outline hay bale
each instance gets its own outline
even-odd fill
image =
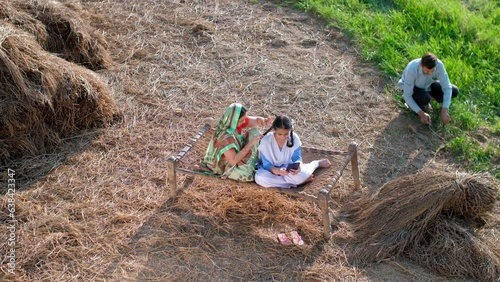
[[[478,281],[496,281],[500,276],[500,254],[475,236],[471,231],[455,220],[451,220],[443,216],[439,216],[426,231],[424,235],[424,239],[405,251],[406,256],[419,263],[446,277],[462,277],[467,276],[473,278]]]
[[[483,215],[494,208],[498,191],[498,186],[493,176],[487,173],[471,175],[464,173],[456,175],[456,194],[447,201],[444,207],[445,210],[467,217],[483,217]]]
[[[405,247],[420,239],[428,223],[439,214],[443,207],[444,203],[443,199],[450,199],[455,191],[452,187],[455,177],[450,174],[429,173],[405,176],[387,183],[381,187],[375,198],[367,195],[343,207],[342,214],[348,218],[352,223],[354,241],[363,245],[359,250],[358,256],[367,261],[375,261],[384,259],[393,255],[399,255]],[[362,251],[366,244],[367,249]]]
[[[427,170],[414,175],[405,176],[389,182],[383,185],[375,196],[365,195],[353,202],[344,206],[341,213],[351,224],[352,234],[351,238],[353,259],[363,262],[379,261],[394,256],[406,254],[411,250],[417,250],[423,245],[429,244],[429,237],[433,238],[434,234],[438,231],[442,233],[453,230],[450,224],[442,225],[439,219],[443,216],[460,219],[467,218],[474,218],[485,219],[487,212],[493,209],[499,189],[496,181],[490,174],[476,174],[472,175],[460,173],[454,174]],[[456,268],[462,267],[462,272],[457,272],[452,265],[448,268],[440,268],[443,272],[452,271],[446,275],[454,275],[458,273],[473,277],[478,266],[473,264],[464,270],[463,266],[471,262],[480,263],[481,259],[474,258],[470,256],[483,257],[497,265],[498,257],[490,259],[492,251],[482,247],[478,248],[472,246],[462,247],[479,251],[456,257]],[[461,231],[447,236],[457,242],[456,233],[463,238],[468,234]],[[465,243],[480,242],[479,238],[474,240],[461,240]],[[426,250],[422,247],[420,256],[426,256]],[[449,243],[445,241],[436,241],[431,244]],[[469,225],[466,220],[461,222],[465,226]],[[495,272],[488,267],[489,272]]]
[[[44,25],[48,35],[47,37],[37,35],[38,41],[43,48],[48,51],[57,54],[68,61],[76,63],[86,67],[92,70],[97,70],[109,67],[112,61],[107,49],[108,44],[103,35],[98,32],[82,19],[81,16],[84,12],[82,8],[76,4],[68,4],[64,5],[56,1],[44,0],[38,0],[36,1],[18,1],[16,5],[21,10],[31,14],[35,20],[40,22]]]
[[[10,23],[15,26],[25,31],[34,35],[36,39],[39,43],[43,43],[47,42],[49,36],[44,24],[40,21],[36,19],[30,14],[14,6],[11,1],[0,1],[0,20]]]
[[[83,129],[102,126],[108,124],[120,115],[104,83],[93,72],[46,52],[36,41],[34,36],[8,23],[3,23],[0,27],[0,78],[3,84],[0,90],[0,140],[0,163],[19,155],[41,153],[48,147],[58,144],[61,138],[65,138]]]

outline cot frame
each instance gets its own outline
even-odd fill
[[[331,213],[329,207],[332,190],[336,186],[348,164],[351,163],[351,170],[355,189],[359,189],[361,184],[360,181],[358,161],[358,145],[355,141],[349,143],[347,152],[345,152],[340,166],[336,171],[329,184],[319,190],[317,195],[310,194],[304,191],[297,191],[293,189],[277,188],[260,188],[267,189],[273,189],[279,192],[304,199],[315,203],[320,207],[321,211],[323,230],[323,234],[326,239],[330,238],[332,230],[331,226],[337,221],[333,213]],[[203,136],[210,128],[210,124],[205,124],[187,143],[183,149],[174,156],[170,156],[167,160],[167,165],[166,184],[169,188],[171,198],[178,196],[181,190],[177,183],[177,173],[187,174],[194,176],[201,174],[198,172],[178,167],[179,161],[185,156],[198,140],[200,140]]]

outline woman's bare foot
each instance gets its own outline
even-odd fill
[[[194,170],[205,172],[211,172],[210,169],[209,169],[205,166],[202,164],[195,164],[194,166]]]
[[[327,159],[323,159],[319,160],[319,167],[324,168],[326,168],[331,166],[331,162]]]

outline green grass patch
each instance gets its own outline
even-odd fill
[[[428,0],[288,0],[281,3],[309,12],[327,21],[329,25],[340,29],[356,43],[365,58],[377,65],[394,84],[393,90],[389,92],[397,102],[402,94],[395,90],[395,85],[406,65],[412,59],[421,57],[425,52],[433,52],[443,61],[451,82],[460,88],[460,95],[452,101],[450,111],[453,121],[451,125],[438,127],[448,141],[446,148],[462,161],[467,160],[468,168],[474,171],[489,171],[500,179],[499,166],[500,153],[498,149],[500,144],[493,142],[487,146],[477,146],[471,133],[480,128],[486,128],[495,135],[499,132],[500,100],[500,5],[498,1],[478,0],[444,0],[440,1]]]
[[[500,166],[498,166],[500,153],[500,148],[498,144],[488,143],[485,145],[480,144],[476,139],[465,135],[461,135],[452,139],[446,144],[446,148],[458,156],[458,160],[463,164],[465,164],[471,171],[478,172],[488,171],[498,179],[500,179]]]

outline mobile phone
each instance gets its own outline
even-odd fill
[[[300,164],[299,162],[295,162],[297,163],[292,163],[288,164],[287,169],[286,167],[286,171],[295,170],[299,168]]]

